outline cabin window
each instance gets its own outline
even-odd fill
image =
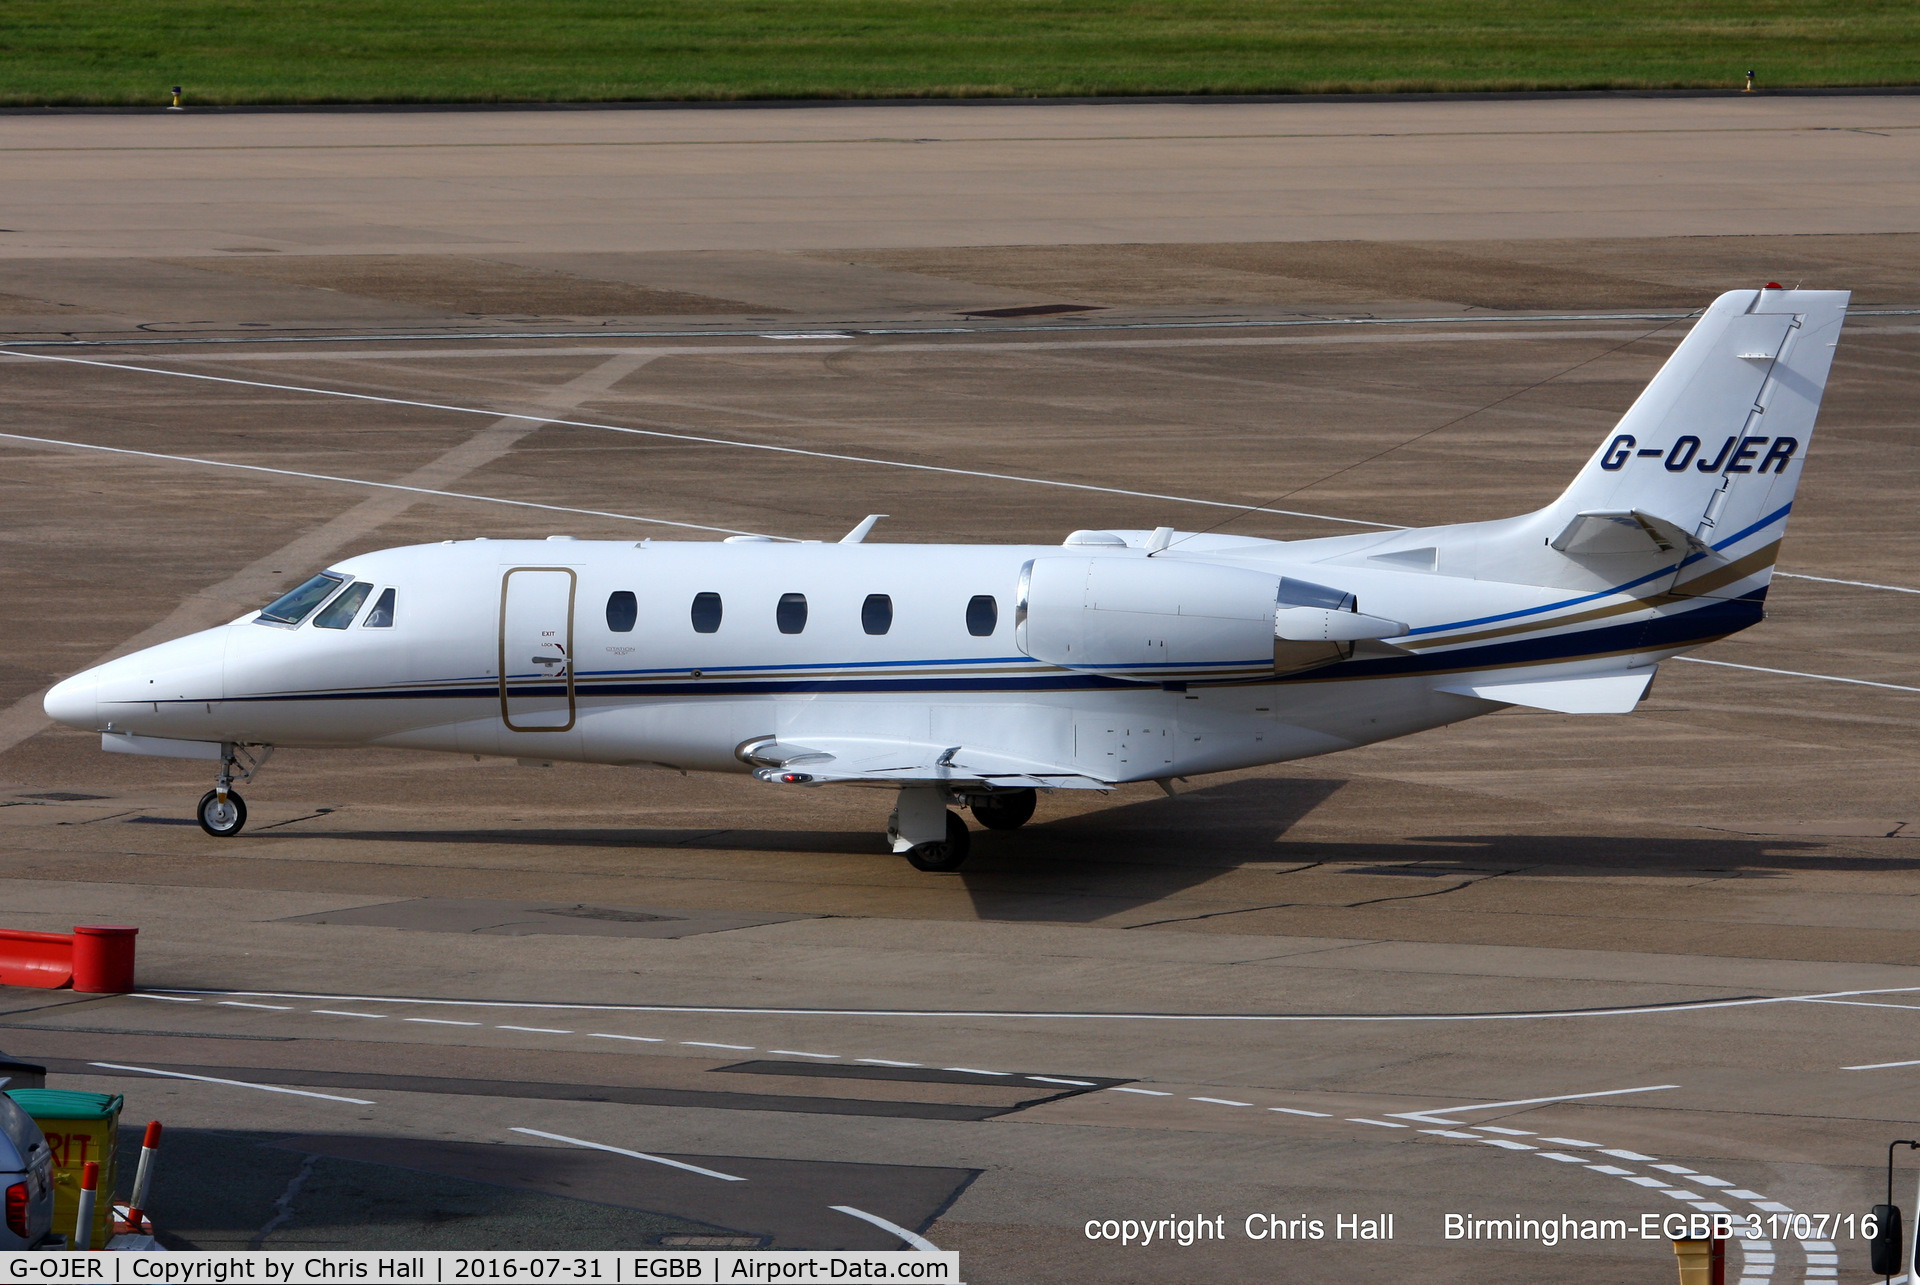
[[[998,614],[997,601],[992,595],[976,595],[969,600],[966,612],[966,621],[969,634],[978,637],[992,636],[997,626]]]
[[[394,624],[396,591],[392,586],[384,589],[362,623],[362,628],[391,628]]]
[[[614,591],[608,598],[605,611],[607,625],[610,631],[618,633],[632,632],[637,619],[637,599],[634,591]]]
[[[723,609],[721,595],[716,592],[701,592],[696,594],[692,602],[691,613],[692,627],[696,633],[709,634],[717,632],[722,621]]]
[[[779,631],[784,634],[797,635],[804,631],[808,616],[808,603],[804,594],[796,593],[781,594],[776,609],[776,621]]]
[[[347,577],[331,572],[317,575],[263,608],[256,620],[287,625],[297,625],[303,620],[340,585],[346,581]]]
[[[316,628],[345,630],[351,623],[373,587],[365,582],[357,582],[340,594],[314,618]]]
[[[889,632],[893,618],[893,605],[889,595],[881,594],[871,594],[865,598],[861,612],[861,621],[865,633],[869,635],[884,635]]]

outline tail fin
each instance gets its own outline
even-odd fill
[[[1766,586],[1795,493],[1846,310],[1849,292],[1768,289],[1725,293],[1712,304],[1559,500],[1547,510],[1554,548],[1573,555],[1627,552],[1629,546],[1671,548],[1684,558],[1669,593],[1734,598]]]

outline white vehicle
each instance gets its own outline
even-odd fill
[[[738,536],[719,543],[452,540],[352,557],[238,621],[117,659],[59,683],[44,700],[51,718],[102,733],[107,750],[204,757],[222,764],[198,814],[208,834],[237,834],[247,815],[233,779],[248,779],[272,747],[376,746],[751,774],[777,788],[853,784],[897,789],[888,838],[920,870],[953,870],[966,858],[969,829],[948,805],[963,804],[987,827],[1015,828],[1032,815],[1035,791],[1181,778],[1329,753],[1521,705],[1571,713],[1627,713],[1644,694],[1659,661],[1758,623],[1849,296],[1771,287],[1720,296],[1556,502],[1522,517],[1293,541],[1157,530],[1074,531],[1061,546],[864,544],[872,518],[836,545]]]
[[[39,1248],[52,1229],[55,1195],[52,1154],[42,1132],[30,1115],[4,1093],[0,1093],[0,1195],[5,1213],[0,1218],[0,1251]]]

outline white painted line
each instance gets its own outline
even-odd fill
[[[1388,1113],[1396,1118],[1428,1121],[1431,1117],[1456,1115],[1466,1112],[1567,1101],[1573,1101],[1677,1089],[1678,1085],[1664,1084],[1623,1089],[1551,1096],[1532,1099],[1516,1100],[1404,1113]],[[1724,1003],[1730,1005],[1741,1001],[1733,1001]],[[1771,1001],[1744,1001],[1750,1003]],[[1642,1012],[1653,1011],[1645,1008]]]
[[[1140,1095],[1169,1097],[1174,1095],[1169,1092],[1123,1086],[1109,1086],[1108,1091]]]
[[[1664,1180],[1644,1176],[1632,1175],[1627,1175],[1624,1180],[1639,1186],[1663,1190],[1668,1190],[1668,1185]]]
[[[1525,1137],[1536,1136],[1532,1131],[1522,1130],[1499,1126],[1486,1125],[1470,1126],[1478,1131],[1516,1137]]]
[[[1703,1196],[1699,1193],[1680,1189],[1667,1189],[1662,1193],[1676,1199],[1690,1202],[1703,1200]]]
[[[1797,1001],[1812,1004],[1826,1004],[1830,1005],[1870,1007],[1912,1011],[1920,1011],[1920,1005],[1898,1004],[1879,1001],[1868,1001],[1816,998]]]
[[[1480,1141],[1478,1135],[1453,1130],[1441,1129],[1423,1129],[1421,1132],[1434,1135],[1458,1139]]]
[[[1014,1073],[983,1070],[974,1068],[956,1067],[943,1068],[945,1071],[1001,1077],[1010,1076]]]
[[[1784,1213],[1794,1212],[1789,1205],[1774,1201],[1752,1201],[1755,1207],[1769,1212]]]
[[[1840,1067],[1840,1069],[1854,1071],[1897,1068],[1915,1066],[1920,1066],[1920,1060],[1903,1061],[1875,1064],[1870,1064]]]
[[[1479,1138],[1481,1143],[1511,1150],[1528,1151],[1533,1151],[1537,1149],[1531,1145],[1502,1138]]]
[[[1542,1141],[1560,1146],[1586,1148],[1598,1148],[1600,1144],[1587,1141],[1555,1137],[1543,1137]]]
[[[1677,656],[1672,659],[1689,662],[1770,674],[1796,677],[1909,692],[1920,692],[1920,687],[1880,682],[1805,672],[1738,664],[1689,656]]]
[[[1584,1158],[1559,1152],[1543,1152],[1536,1152],[1538,1157],[1561,1162],[1584,1164]]]
[[[1223,1105],[1234,1107],[1251,1107],[1251,1103],[1201,1096],[1190,1097],[1192,1101]]]
[[[837,1055],[781,1049],[768,1049],[769,1053],[777,1055],[823,1059],[829,1059],[838,1060],[841,1055]]]
[[[196,1075],[150,1068],[95,1062],[89,1062],[90,1066],[143,1073],[163,1077],[241,1087],[276,1093],[362,1105],[374,1105],[373,1101],[278,1086]]]
[[[292,1006],[263,1004],[240,1001],[227,1000],[217,1002],[221,1005],[271,1011],[292,1011]]]
[[[666,1042],[660,1038],[608,1033],[588,1033],[589,1038],[606,1038],[638,1042]]]
[[[574,1034],[571,1030],[555,1028],[537,1028],[509,1025],[498,1025],[495,1029],[535,1033]]]
[[[1596,1172],[1616,1176],[1630,1176],[1631,1171],[1611,1165],[1599,1164],[1589,1164],[1587,1167]]]
[[[1653,1169],[1677,1175],[1692,1175],[1696,1172],[1687,1167],[1670,1163],[1657,1163],[1649,1166]]]
[[[204,458],[137,450],[62,439],[55,439],[0,432],[1,439],[210,467],[231,469],[317,481],[426,495],[461,500],[604,518],[721,534],[761,534],[699,524],[452,491]],[[540,417],[522,415],[507,418],[536,419]]]
[[[1395,525],[1323,515],[1051,479],[832,452],[655,429],[647,429],[484,408],[435,403],[310,386],[292,385],[10,350],[10,356],[277,391],[292,392],[411,408],[589,429],[680,442],[907,470],[1019,483],[1127,497],[1308,518],[1376,529],[1405,529]],[[102,450],[131,455],[149,455],[153,453],[0,433],[0,438]],[[290,471],[196,459],[197,463],[275,473]],[[715,532],[722,529],[656,519],[628,519]],[[497,499],[493,502],[582,513],[589,511]],[[435,494],[453,494],[392,485],[396,489]],[[353,479],[328,478],[333,481],[357,481]]]
[[[1047,1083],[1083,1087],[1095,1087],[1096,1082],[1035,1075],[1024,1076],[1026,1080]]]
[[[389,1015],[383,1014],[375,1014],[334,1010],[312,1010],[313,1013],[320,1015],[327,1015],[374,1019],[379,1020]]]
[[[747,1181],[744,1178],[650,1154],[528,1128],[512,1127],[511,1131],[591,1149],[648,1161],[704,1176],[732,1182]]]
[[[1601,1149],[1600,1154],[1631,1161],[1646,1163],[1654,1162],[1658,1158],[1623,1149]]]
[[[742,1046],[723,1043],[696,1041],[680,1041],[681,1046],[701,1047],[735,1051],[754,1051],[756,1046]]]
[[[896,1236],[915,1249],[924,1252],[941,1252],[937,1245],[923,1237],[876,1215],[848,1206],[830,1206],[832,1210],[863,1220]]]
[[[873,1058],[859,1058],[854,1060],[860,1063],[907,1068],[913,1068],[922,1065],[916,1063]]]
[[[469,1027],[477,1027],[483,1024],[478,1022],[448,1019],[439,1019],[416,1017],[405,1017],[402,1021],[417,1023],[436,1024]]]
[[[473,1008],[553,1011],[746,1016],[804,1016],[926,1019],[949,1022],[955,1019],[971,1019],[1261,1023],[1401,1023],[1506,1021],[1645,1016],[1867,996],[1920,993],[1920,986],[1909,986],[1610,1008],[1523,1011],[1510,1013],[1328,1014],[1116,1012],[1105,1011],[852,1009],[598,1004],[521,1001],[452,1000],[436,998],[222,990],[179,988],[181,994]],[[1637,1088],[1402,1113],[1400,1118],[1672,1089],[1679,1085],[1656,1085]]]
[[[1835,584],[1920,595],[1919,589],[1875,583],[1816,576],[1798,573],[1788,573],[1776,570],[1772,573],[1776,577],[1800,579]]]
[[[1725,1193],[1734,1198],[1751,1202],[1764,1201],[1768,1198],[1758,1193],[1743,1189],[1734,1189]]]
[[[1402,1129],[1408,1128],[1408,1125],[1368,1118],[1353,1117],[1347,1118],[1347,1122],[1360,1123],[1373,1126]]]
[[[151,999],[172,1002],[178,1002],[195,1003],[202,1001],[194,998],[146,993],[142,992],[132,992],[129,997]]]
[[[1692,1207],[1703,1212],[1731,1212],[1730,1208],[1715,1202],[1704,1200],[1691,1201]]]
[[[1299,1109],[1282,1107],[1268,1107],[1269,1111],[1305,1117],[1328,1119],[1332,1118],[1330,1114]]]

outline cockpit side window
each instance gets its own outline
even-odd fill
[[[372,585],[365,582],[357,582],[336,597],[314,619],[315,628],[344,630],[350,625],[372,589]]]
[[[362,628],[391,628],[394,624],[396,591],[392,586],[383,590],[362,623]]]
[[[317,575],[263,608],[255,621],[292,626],[300,623],[348,578],[337,573],[328,572]]]

